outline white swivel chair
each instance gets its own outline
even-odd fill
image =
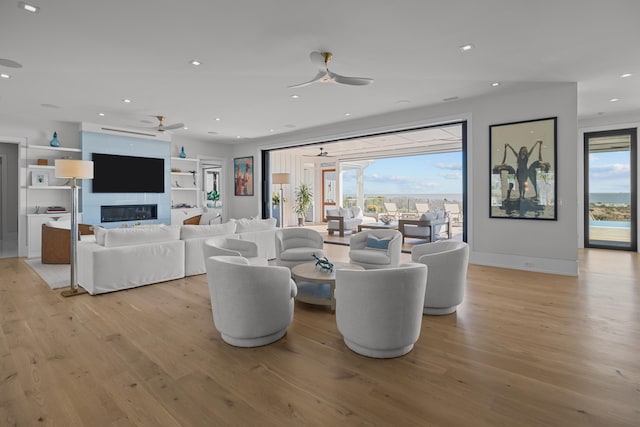
[[[305,228],[288,228],[277,230],[275,235],[276,257],[276,265],[285,266],[290,268],[302,263],[314,261],[313,255],[320,257],[324,257],[324,252],[323,250],[324,242],[321,234],[314,230]]]
[[[420,334],[422,318],[422,311],[427,278],[427,269],[423,264],[409,263],[397,267],[373,270],[337,270],[335,294],[336,302],[336,318],[337,326],[348,348],[357,353],[374,358],[389,358],[401,356],[411,351]]]
[[[368,229],[357,233],[351,236],[349,256],[351,263],[360,265],[367,269],[374,269],[394,267],[399,265],[402,245],[402,235],[398,230],[384,229]]]
[[[468,264],[469,250],[467,243],[456,241],[442,241],[417,245],[412,248],[411,257],[412,261],[424,264],[428,267],[427,287],[424,302],[424,313],[431,315],[443,315],[450,314],[456,311],[458,305],[463,301]]]
[[[214,324],[224,341],[231,345],[241,347],[254,347],[269,344],[283,337],[293,318],[294,308],[294,299],[297,293],[297,288],[289,269],[283,267],[250,265],[245,258],[237,256],[219,256],[206,259],[208,285],[210,293]]]
[[[258,256],[258,247],[255,242],[240,240],[236,237],[224,236],[216,236],[206,240],[203,244],[203,252],[205,260],[212,256],[240,256],[246,258],[251,265],[268,265],[267,259]]]

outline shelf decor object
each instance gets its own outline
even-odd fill
[[[179,155],[180,158],[186,158],[186,154],[184,148],[184,146],[182,146]]]
[[[290,184],[290,173],[273,173],[272,178],[273,184],[280,184],[279,210],[280,217],[279,219],[280,224],[280,228],[284,228],[284,203],[283,184]]]
[[[70,289],[62,291],[61,295],[67,297],[81,294],[87,292],[84,290],[80,290],[77,281],[77,242],[79,237],[78,228],[78,190],[77,179],[93,179],[94,175],[93,161],[89,161],[68,159],[59,159],[55,161],[55,176],[58,178],[66,178],[71,180],[72,199],[71,212],[70,265],[71,270],[70,277]]]
[[[57,132],[54,132],[53,135],[53,137],[50,142],[50,146],[55,147],[59,147],[60,145],[59,140],[58,142]]]

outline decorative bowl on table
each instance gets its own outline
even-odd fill
[[[392,222],[392,218],[388,216],[384,216],[380,217],[380,220],[383,224],[388,225]]]

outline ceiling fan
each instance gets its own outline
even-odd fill
[[[328,69],[328,64],[332,58],[332,53],[328,52],[321,52],[315,51],[310,53],[310,61],[320,70],[312,80],[302,83],[290,86],[287,87],[292,88],[296,88],[306,86],[310,84],[318,82],[323,83],[330,83],[330,82],[349,85],[362,86],[370,84],[374,81],[372,78],[354,77],[350,77],[344,76],[334,73]]]
[[[320,152],[318,154],[312,155],[306,155],[306,157],[332,157],[334,156],[329,156],[329,153],[325,151],[324,151],[323,147],[321,147],[319,148]]]
[[[169,130],[177,129],[180,128],[184,127],[184,123],[177,123],[169,125],[165,125],[163,124],[164,116],[153,116],[157,118],[159,122],[158,126],[157,126],[153,128],[155,131],[162,132]]]

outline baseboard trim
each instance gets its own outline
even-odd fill
[[[470,253],[470,254],[470,263],[475,264],[501,268],[512,269],[570,276],[578,276],[578,260],[569,260],[542,258],[516,255],[475,252]]]

